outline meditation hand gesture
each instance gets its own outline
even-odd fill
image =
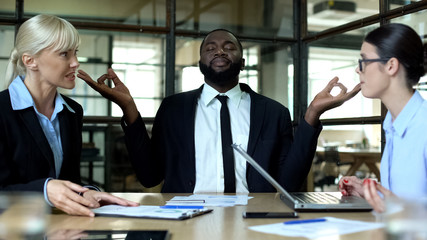
[[[78,77],[85,81],[88,85],[98,92],[104,97],[114,102],[119,105],[123,112],[125,117],[126,122],[129,124],[133,123],[138,117],[138,111],[134,101],[131,95],[129,90],[117,76],[115,72],[110,68],[107,73],[101,76],[95,81],[85,72],[82,70],[78,70]],[[107,79],[112,81],[114,85],[113,87],[108,86],[105,82]]]
[[[348,100],[352,98],[361,90],[360,83],[355,86],[350,92],[347,92],[347,89],[342,83],[338,82],[338,77],[334,77],[321,92],[318,93],[310,104],[308,108],[305,116],[305,120],[312,126],[317,125],[320,115],[326,111],[339,106]],[[335,96],[332,95],[331,92],[334,87],[339,87],[341,90],[339,94]]]

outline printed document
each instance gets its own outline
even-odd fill
[[[325,221],[310,222],[298,224],[285,224],[282,222],[275,224],[262,225],[254,226],[249,227],[249,229],[260,232],[279,235],[283,236],[300,237],[313,238],[330,237],[336,235],[341,235],[364,231],[385,227],[383,223],[368,222],[351,220],[342,219],[331,217],[324,217]]]
[[[188,196],[176,196],[169,200],[166,205],[190,205],[207,206],[226,207],[238,205],[247,205],[248,199],[253,198],[246,195],[213,195],[195,194]]]
[[[198,216],[202,214],[207,213],[212,211],[212,209],[208,209],[203,207],[201,208],[164,208],[164,206],[156,206],[142,205],[135,207],[129,207],[117,205],[108,205],[95,209],[91,209],[96,215],[101,216],[124,217],[152,218],[164,219],[177,220],[182,220]]]

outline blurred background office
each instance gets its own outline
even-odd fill
[[[337,1],[315,0],[91,0],[0,0],[0,89],[6,89],[4,74],[16,31],[22,22],[37,14],[54,14],[70,21],[80,32],[82,41],[78,54],[81,67],[92,76],[100,76],[111,66],[129,88],[146,123],[151,124],[162,99],[172,94],[197,88],[204,82],[198,67],[200,41],[208,31],[217,28],[225,28],[231,30],[242,40],[247,67],[240,75],[240,81],[249,84],[253,90],[278,101],[289,108],[296,127],[308,104],[333,76],[338,76],[345,85],[351,88],[359,82],[355,69],[358,63],[360,46],[366,33],[382,24],[389,22],[397,22],[409,25],[416,30],[425,42],[427,29],[427,1],[387,0],[347,0]],[[340,175],[355,174],[361,178],[370,177],[379,178],[378,168],[384,140],[381,123],[385,115],[385,109],[378,100],[366,99],[360,94],[347,103],[322,115],[323,131],[319,139],[318,149],[311,173],[307,182],[307,190],[326,191],[332,188]],[[81,172],[86,182],[99,185],[107,191],[154,191],[158,189],[145,189],[138,183],[128,160],[122,132],[119,122],[122,113],[118,106],[106,100],[78,79],[74,90],[61,92],[79,102],[85,110],[83,139],[84,143]],[[427,80],[424,76],[417,87],[423,96],[427,97]]]

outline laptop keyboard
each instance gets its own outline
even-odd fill
[[[297,200],[302,203],[315,203],[326,204],[337,203],[340,201],[335,196],[322,192],[306,192],[304,193],[292,193],[292,196]]]

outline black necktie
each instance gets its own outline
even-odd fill
[[[233,149],[231,146],[232,142],[232,138],[229,112],[227,104],[227,96],[223,96],[217,95],[216,97],[222,104],[220,112],[221,124],[221,129],[222,151],[223,157],[224,179],[225,184],[224,193],[235,193],[236,191],[235,181],[234,158]]]

